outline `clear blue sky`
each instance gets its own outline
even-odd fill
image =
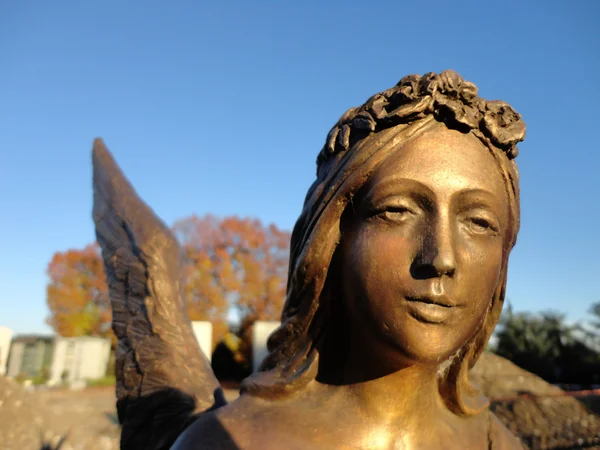
[[[568,313],[570,319],[584,318],[591,302],[600,301],[600,147],[599,143],[600,1],[415,2],[387,1],[218,2],[94,1],[0,2],[0,210],[0,323],[20,332],[46,332],[45,269],[54,252],[81,247],[93,241],[90,147],[94,137],[101,135],[140,194],[167,223],[194,213],[251,215],[291,230],[315,171],[315,158],[330,128],[346,109],[395,84],[404,74],[453,69],[478,85],[483,98],[508,100],[525,118],[529,132],[518,159],[522,178],[522,230],[511,261],[508,296],[515,309],[536,311],[551,308]]]

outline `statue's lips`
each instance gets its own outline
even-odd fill
[[[417,320],[428,323],[442,323],[446,322],[456,314],[456,310],[461,308],[461,305],[457,305],[452,302],[444,295],[438,296],[406,297],[408,307],[411,315]]]

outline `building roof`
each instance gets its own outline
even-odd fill
[[[18,335],[13,338],[13,342],[23,342],[30,343],[38,341],[53,341],[55,338],[55,336],[49,335],[23,334],[25,335]]]

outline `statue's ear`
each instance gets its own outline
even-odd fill
[[[97,239],[102,251],[112,309],[112,326],[118,340],[116,352],[117,404],[119,420],[122,425],[121,450],[143,449],[169,449],[182,430],[201,412],[225,404],[224,397],[207,358],[203,355],[195,338],[186,311],[182,287],[181,250],[174,236],[139,197],[126,179],[101,140],[94,141],[93,156],[94,218]]]

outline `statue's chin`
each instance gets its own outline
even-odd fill
[[[363,335],[367,341],[371,341],[367,348],[371,354],[364,357],[380,362],[391,370],[399,370],[407,366],[419,365],[435,368],[445,364],[478,333],[485,319],[485,312],[478,314],[462,309],[453,314],[451,320],[445,321],[446,317],[436,311],[422,310],[415,311],[398,308],[395,315],[388,313],[385,321],[381,315],[373,315],[371,323],[376,325],[368,329],[363,326]],[[365,337],[370,334],[374,339]]]
[[[435,333],[431,333],[428,337],[407,333],[405,329],[404,332],[391,334],[389,332],[383,339],[387,345],[380,347],[379,351],[384,350],[377,358],[378,360],[387,361],[389,365],[388,370],[392,372],[411,366],[417,365],[430,368],[434,370],[443,370],[443,366],[448,365],[450,361],[468,341],[468,337],[446,335],[445,338],[435,339]]]

